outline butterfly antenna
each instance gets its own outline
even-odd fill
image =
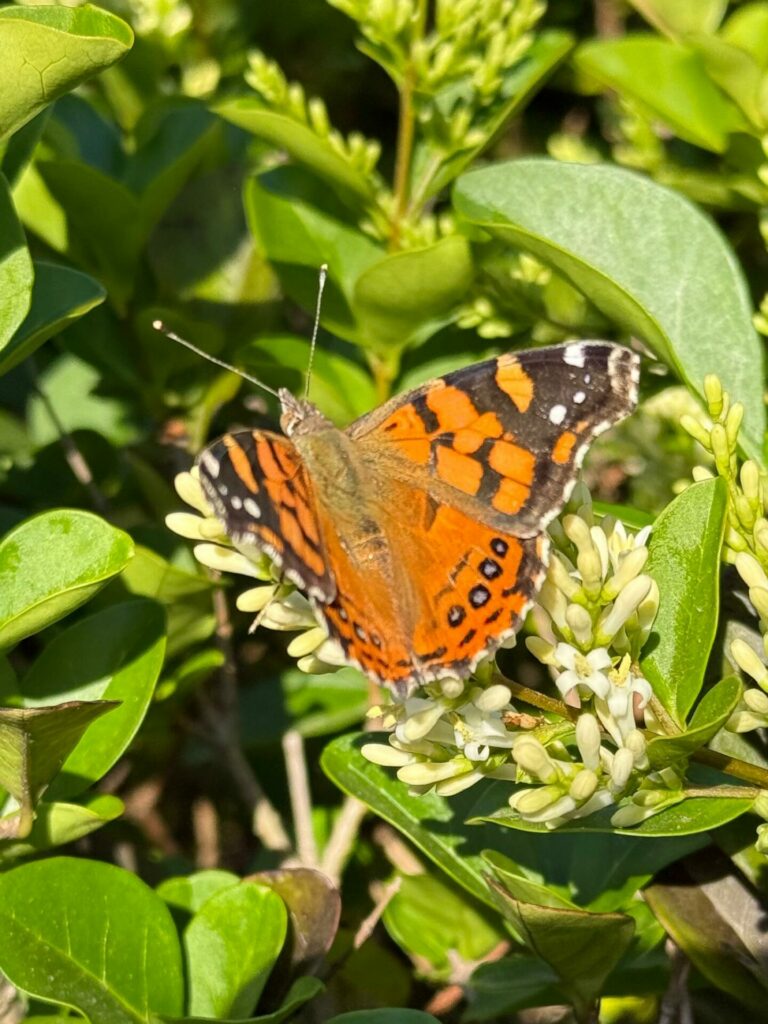
[[[308,400],[310,387],[312,369],[316,347],[323,293],[328,273],[328,264],[322,264],[319,272],[318,289],[313,330],[311,339],[309,360],[306,375],[306,381],[304,398]]]
[[[152,322],[152,327],[171,340],[180,344],[206,360],[241,377],[279,399],[279,393],[265,383],[234,366],[206,352],[192,343],[178,335],[167,327],[162,320],[157,319]]]

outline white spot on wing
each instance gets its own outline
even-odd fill
[[[261,518],[261,512],[256,502],[251,498],[246,498],[243,503],[244,508],[247,513],[255,518]]]
[[[203,466],[209,475],[214,478],[218,477],[220,470],[220,461],[208,450],[204,450],[200,456],[200,461]]]
[[[574,404],[581,404],[585,401],[586,397],[586,393],[583,391],[579,391],[574,394],[573,398]]]
[[[233,495],[230,502],[231,506],[237,511],[241,510],[243,505],[242,500],[239,496]]]
[[[576,344],[565,347],[563,354],[563,361],[567,364],[574,367],[583,368],[585,364],[585,355],[584,346],[580,344]]]
[[[552,423],[559,426],[563,421],[566,415],[567,410],[565,406],[560,404],[557,404],[552,407],[549,413],[549,418]]]

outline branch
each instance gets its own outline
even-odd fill
[[[354,797],[346,796],[327,843],[321,861],[321,870],[338,885],[342,871],[358,836],[360,826],[367,813],[367,807]]]
[[[312,823],[312,805],[303,738],[296,729],[290,729],[283,735],[282,746],[286,769],[296,842],[298,859],[302,866],[314,868],[318,866],[319,858]]]

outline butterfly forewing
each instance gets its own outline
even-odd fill
[[[408,473],[444,501],[471,510],[482,522],[529,537],[540,533],[563,506],[589,444],[600,433],[628,414],[636,405],[639,364],[637,356],[624,347],[602,342],[580,342],[502,356],[458,370],[397,398],[350,425],[349,433],[363,447],[378,450],[394,464],[409,465]]]
[[[203,451],[198,462],[201,482],[218,518],[223,522],[227,534],[236,546],[256,545],[271,557],[289,580],[319,600],[328,601],[335,595],[335,582],[324,556],[316,514],[312,483],[292,442],[284,436],[264,431],[241,431],[227,434]]]

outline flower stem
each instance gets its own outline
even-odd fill
[[[390,249],[395,250],[399,249],[401,223],[408,210],[411,167],[414,146],[415,124],[414,96],[417,79],[416,69],[412,53],[407,60],[400,87],[398,131],[393,185],[394,197],[394,206],[392,226],[390,238]],[[428,0],[418,0],[417,8],[415,12],[411,46],[422,39],[425,30]]]

